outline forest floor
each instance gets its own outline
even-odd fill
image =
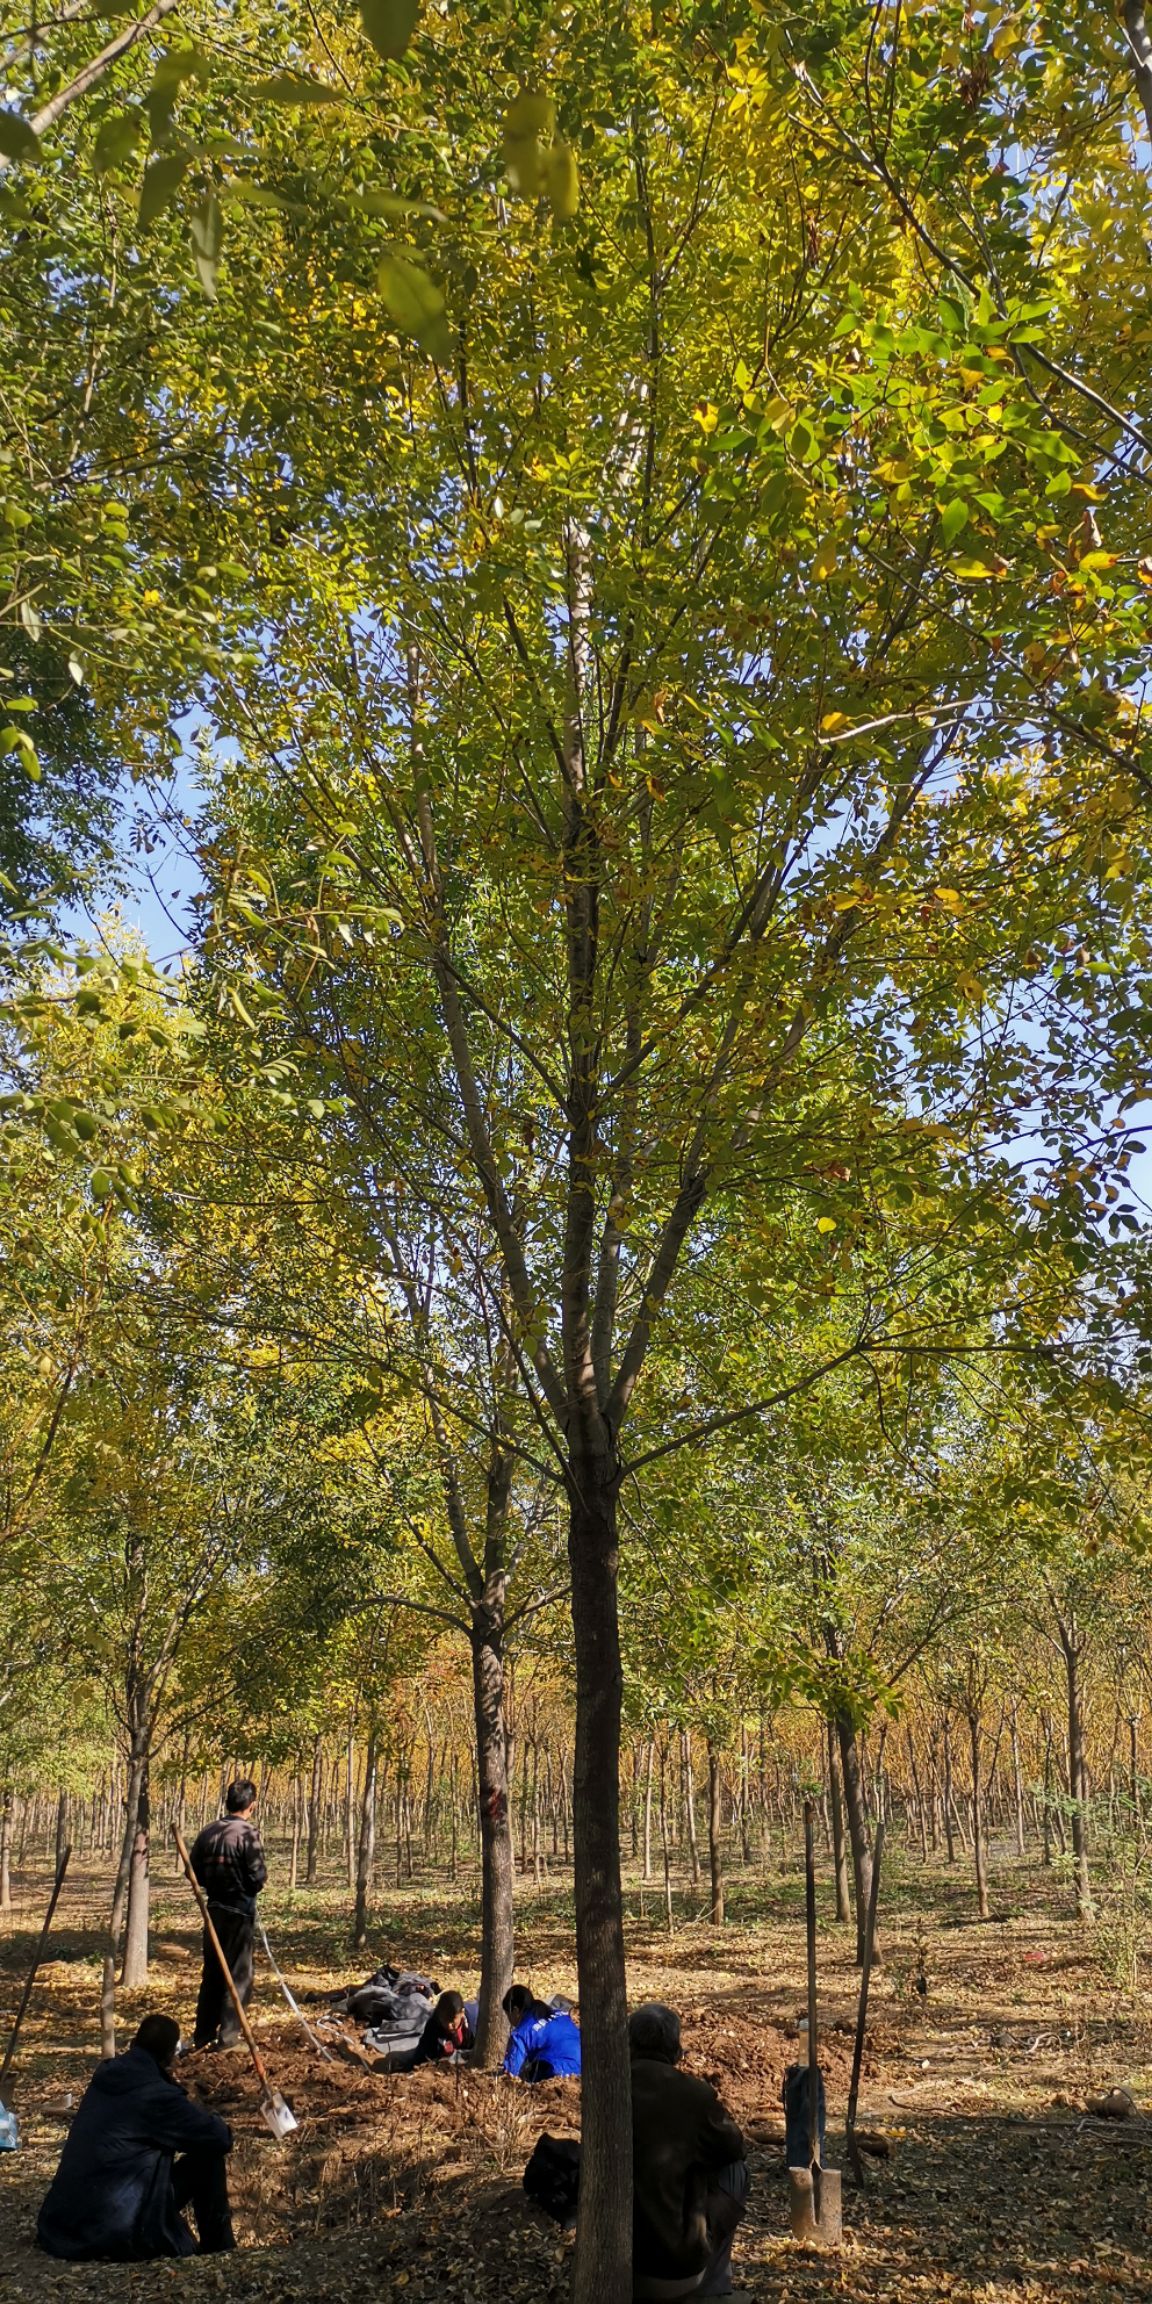
[[[629,1886],[630,1995],[667,1999],[683,2013],[686,2065],[712,2079],[749,2137],[753,2193],[736,2245],[736,2279],[757,2298],[844,2299],[847,2304],[999,2304],[1152,2297],[1152,1992],[1120,1993],[1107,1980],[1098,1939],[1071,1919],[1069,1891],[1053,1874],[1002,1860],[994,1880],[994,1921],[979,1925],[963,1869],[937,1872],[891,1850],[885,1889],[884,1965],[874,1984],[860,2121],[889,2138],[889,2157],[870,2163],[863,2192],[845,2178],[844,2245],[835,2257],[801,2249],[789,2240],[779,2095],[805,1993],[801,1879],[797,1871],[746,1871],[733,1882],[730,1923],[714,1930],[698,1917],[698,1897],[681,1888],[671,1936],[658,1891]],[[34,2217],[96,2054],[102,1882],[81,1865],[67,1888],[8,2095],[22,2122],[22,2150],[0,2157],[0,2294],[29,2302],[170,2304],[174,2285],[206,2304],[223,2292],[242,2303],[403,2298],[405,2304],[483,2304],[564,2296],[570,2242],[526,2203],[519,2178],[536,2134],[579,2132],[578,2083],[530,2087],[466,2072],[394,2075],[321,2059],[293,2023],[261,1957],[254,2020],[273,2077],[295,2108],[299,2130],[280,2144],[260,2124],[253,2073],[243,2052],[192,2059],[181,2069],[235,2129],[231,2182],[241,2254],[134,2268],[63,2266],[34,2250]],[[413,1966],[469,1992],[476,1984],[477,1911],[474,1886],[417,1882],[379,1893],[366,1954],[348,1955],[346,1888],[278,1892],[278,1851],[264,1917],[279,1961],[298,1995],[334,1989],[386,1961]],[[121,2045],[146,2007],[164,2007],[190,2027],[198,1968],[198,1927],[186,1888],[166,1873],[155,1881],[153,1986],[121,2011]],[[831,2162],[839,2161],[857,1986],[849,1931],[821,1921],[820,1979]],[[557,1875],[520,1889],[518,1971],[543,1991],[575,1991],[570,1882]],[[45,1871],[22,1878],[13,1926],[0,1929],[0,2041],[47,1897]],[[1084,2107],[1115,2083],[1132,2091],[1140,2114],[1121,2123],[1096,2119]]]

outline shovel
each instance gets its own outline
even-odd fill
[[[264,1924],[259,1922],[260,1934],[269,1963],[292,2013],[301,2026],[310,2042],[324,2059],[331,2062],[337,2061],[329,2047],[323,2042],[304,2016],[281,1971],[272,1950]]]
[[[17,2150],[19,2145],[19,2132],[15,2114],[5,2109],[1,2093],[13,2062],[20,2033],[30,2000],[37,1972],[42,1961],[51,1925],[62,1888],[71,1854],[69,1845],[61,1853],[46,1915],[24,1986],[6,2051],[0,2069],[0,2150]]]
[[[204,1892],[192,1869],[189,1854],[179,1829],[173,1824],[173,1835],[183,1867],[200,1909],[205,1927],[216,1953],[261,2089],[261,2116],[278,2141],[297,2129],[298,2124],[290,2107],[280,2093],[273,2087],[212,1920]]]

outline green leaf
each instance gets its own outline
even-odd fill
[[[88,1182],[92,1196],[97,1202],[102,1202],[111,1197],[115,1188],[113,1178],[106,1170],[97,1168],[92,1173]]]
[[[385,190],[370,187],[347,195],[350,204],[372,216],[396,218],[408,215],[420,215],[441,223],[448,221],[444,212],[429,202],[409,198]]]
[[[13,753],[18,755],[21,766],[31,781],[39,783],[41,776],[41,767],[35,747],[25,731],[14,724],[0,728],[0,758]]]
[[[137,222],[142,230],[147,230],[173,198],[180,186],[193,157],[190,151],[183,149],[159,155],[150,161],[143,177]]]
[[[312,106],[343,103],[346,99],[343,92],[308,75],[285,72],[255,84],[249,92],[254,101],[299,106]]]
[[[950,545],[967,524],[969,517],[969,508],[962,499],[955,498],[940,509],[940,527],[944,543]]]
[[[190,239],[196,272],[206,295],[213,301],[216,296],[216,283],[223,225],[220,203],[214,194],[209,194],[195,209],[190,220]]]
[[[35,131],[29,122],[19,113],[6,108],[0,108],[0,154],[15,162],[38,157],[40,152],[40,143]]]
[[[576,215],[579,205],[579,171],[575,153],[566,141],[557,138],[548,155],[546,171],[546,185],[547,195],[555,221],[562,223],[570,220]]]
[[[102,122],[96,140],[93,153],[93,165],[98,175],[110,173],[122,166],[131,158],[145,134],[145,123],[141,114],[135,110],[109,114]]]
[[[413,35],[419,15],[420,0],[360,0],[360,14],[365,34],[380,56],[386,60],[399,60],[405,53]]]
[[[555,107],[552,100],[533,90],[522,89],[504,113],[502,129],[502,150],[504,166],[512,189],[527,198],[535,198],[545,186],[547,164],[546,147],[551,145],[555,127]]]
[[[443,293],[420,267],[404,256],[391,250],[381,258],[377,273],[377,288],[399,329],[412,337],[431,358],[445,364],[451,357],[452,342]]]

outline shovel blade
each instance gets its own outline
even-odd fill
[[[289,2105],[278,2092],[273,2091],[261,2107],[262,2117],[273,2135],[280,2139],[297,2130],[298,2123]]]

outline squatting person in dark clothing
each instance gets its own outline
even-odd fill
[[[652,2300],[731,2296],[731,2242],[747,2198],[748,2175],[743,2137],[707,2081],[679,2070],[680,2022],[674,2011],[656,2002],[638,2007],[630,2017],[634,2190],[633,2297]]]
[[[268,1878],[264,1854],[253,1818],[257,1787],[248,1779],[237,1779],[227,1788],[225,1816],[203,1828],[191,1849],[191,1866],[207,1898],[212,1920],[242,2004],[246,2007],[252,1994],[256,1898]],[[232,2047],[241,2039],[240,2026],[208,1929],[203,1935],[203,1970],[195,2019],[194,2044],[198,2049],[216,2042],[221,2048]]]
[[[234,2248],[224,2161],[233,2144],[230,2130],[219,2117],[189,2100],[171,2071],[179,2043],[179,2025],[167,2015],[153,2014],[144,2019],[128,2052],[99,2065],[78,2107],[55,2176],[40,2211],[37,2234],[40,2246],[55,2258],[140,2261],[196,2254],[198,2245],[179,2211],[191,2205],[199,2232],[199,2253],[218,2253]]]

